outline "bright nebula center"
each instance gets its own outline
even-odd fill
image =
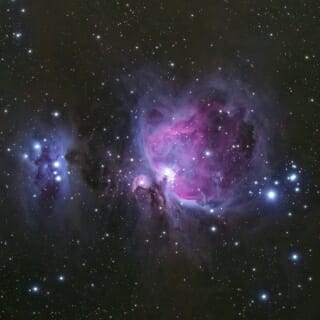
[[[246,173],[250,165],[255,147],[254,126],[245,120],[246,112],[244,108],[229,108],[223,103],[212,99],[208,101],[199,100],[196,104],[174,111],[170,111],[159,108],[154,108],[148,111],[143,119],[142,132],[143,151],[150,167],[158,183],[164,183],[166,190],[181,200],[188,200],[203,204],[207,203],[224,201],[232,192],[234,187]]]

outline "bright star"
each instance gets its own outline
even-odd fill
[[[275,200],[277,196],[277,195],[276,191],[272,190],[269,190],[266,195],[268,196],[266,197],[270,200]]]
[[[216,226],[213,226],[209,229],[213,232],[216,232],[217,230]]]
[[[261,293],[259,297],[260,297],[260,300],[265,301],[267,301],[269,299],[269,295],[265,292]]]
[[[298,261],[300,257],[299,254],[294,252],[294,253],[291,254],[290,259],[295,262],[296,261]]]
[[[55,161],[53,164],[53,165],[55,168],[59,168],[60,166],[60,162],[59,161]]]
[[[65,278],[63,275],[59,275],[58,280],[62,282],[66,279]]]
[[[39,143],[35,143],[34,146],[33,146],[35,150],[40,150],[41,149],[41,145]]]
[[[296,181],[298,177],[297,174],[294,173],[290,175],[289,174],[288,179],[291,183],[292,182]]]
[[[39,288],[38,286],[34,286],[30,289],[28,290],[33,293],[38,293],[40,289]]]
[[[60,177],[59,175],[55,177],[55,179],[58,183],[59,182],[62,180],[61,175]]]

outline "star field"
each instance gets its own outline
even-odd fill
[[[320,65],[319,39],[320,7],[318,1],[285,2],[268,0],[224,1],[79,1],[41,1],[3,0],[0,6],[0,319],[184,319],[320,319],[318,303],[320,295],[319,217]]]

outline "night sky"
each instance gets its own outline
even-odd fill
[[[320,202],[320,59],[320,1],[244,0],[153,1],[73,0],[1,0],[0,8],[0,319],[89,319],[139,319],[223,319],[320,319],[320,220],[319,216]]]

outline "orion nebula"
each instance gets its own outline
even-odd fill
[[[158,180],[165,181],[171,191],[182,200],[191,200],[204,203],[223,200],[230,193],[230,189],[247,170],[256,144],[253,137],[253,126],[245,122],[240,110],[238,115],[230,115],[220,103],[213,100],[196,105],[191,115],[177,120],[174,113],[169,119],[160,119],[164,116],[156,110],[152,110],[147,116],[148,129],[144,134],[144,145],[148,161]],[[154,127],[150,129],[150,123]]]
[[[198,87],[193,90],[187,90],[178,98],[174,98],[169,94],[163,98],[157,90],[157,98],[152,95],[141,99],[141,116],[137,136],[138,144],[143,161],[142,170],[151,176],[139,175],[134,180],[134,190],[138,186],[147,190],[151,185],[151,181],[161,189],[169,206],[174,202],[183,206],[203,208],[210,212],[215,207],[225,208],[239,198],[239,191],[243,194],[244,186],[253,173],[257,176],[267,171],[266,167],[268,151],[265,141],[265,126],[258,99],[249,95],[242,84],[219,79]],[[245,195],[240,201],[247,200]]]

